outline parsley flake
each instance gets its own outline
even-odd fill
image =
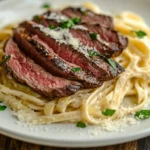
[[[109,58],[107,58],[108,63],[109,63],[114,70],[116,70],[116,62],[113,60]]]
[[[0,65],[3,66],[8,60],[9,62],[9,60],[11,57],[11,55],[7,55],[9,56],[5,56]]]
[[[3,105],[0,105],[0,111],[4,111],[7,107]]]
[[[92,51],[89,53],[89,57],[97,56],[101,56],[101,54],[95,51]]]
[[[68,20],[61,23],[60,26],[61,28],[65,29],[66,28],[70,28],[76,24],[80,23],[81,22],[81,18],[80,18],[74,17],[76,18],[68,19]]]
[[[104,111],[102,111],[102,114],[106,116],[112,116],[116,111],[117,110],[108,109],[108,108]]]
[[[92,40],[96,40],[97,38],[97,33],[89,33],[89,37],[90,36]]]
[[[81,68],[76,67],[78,68],[72,68],[73,73],[74,72],[78,72]]]
[[[85,128],[86,126],[86,124],[80,121],[80,122],[77,123],[76,127]]]
[[[40,23],[41,19],[39,16],[36,16],[34,17],[36,22]]]
[[[137,35],[138,39],[139,37],[140,39],[145,37],[146,36],[148,35],[143,31],[141,30],[138,31],[131,31],[133,32]]]
[[[46,3],[42,5],[42,8],[46,8],[47,9],[51,8],[51,5],[47,3]]]
[[[150,110],[143,110],[136,112],[137,113],[133,116],[137,119],[140,120],[142,120],[150,118]]]
[[[56,27],[56,26],[52,24],[50,25],[49,26],[50,29],[55,29]]]
[[[77,24],[81,22],[81,18],[76,17],[71,19],[72,20],[74,24]]]
[[[65,21],[60,24],[60,27],[64,29],[67,28],[71,28],[74,24],[74,22],[70,19],[66,21]]]

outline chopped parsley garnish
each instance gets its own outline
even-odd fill
[[[39,23],[41,20],[42,19],[38,16],[33,17],[35,18],[35,21]]]
[[[81,22],[81,18],[76,17],[71,19],[72,20],[74,24],[77,24]]]
[[[9,62],[9,60],[11,57],[11,55],[7,55],[9,56],[5,56],[0,65],[3,66],[8,60]]]
[[[97,33],[89,33],[90,36],[92,40],[96,40],[97,38]]]
[[[108,108],[104,111],[102,111],[102,114],[106,116],[112,116],[116,111],[117,110],[108,109]]]
[[[47,9],[51,8],[51,5],[47,3],[46,3],[42,5],[42,8],[46,8]]]
[[[73,68],[72,71],[74,72],[78,72],[81,68]]]
[[[80,122],[77,123],[76,127],[85,128],[86,126],[86,124],[80,121]]]
[[[98,56],[103,56],[101,54],[95,51],[91,51],[89,54],[89,57]]]
[[[70,28],[76,24],[80,23],[81,22],[81,18],[79,18],[75,17],[77,18],[68,19],[68,20],[61,23],[60,26],[61,28],[65,29],[66,28]]]
[[[89,53],[89,57],[98,56],[102,56],[106,61],[107,59],[107,61],[111,67],[115,70],[117,69],[116,64],[117,63],[113,60],[102,55],[98,52],[94,51],[92,51]]]
[[[7,107],[8,106],[0,105],[0,111],[4,111]]]
[[[92,51],[89,53],[89,57],[98,56],[102,56],[103,58],[103,59],[107,60],[107,61],[111,67],[115,70],[117,69],[116,62],[113,60],[102,55],[98,52],[94,51]]]
[[[55,25],[51,24],[49,26],[50,29],[55,29],[57,27]]]
[[[131,31],[133,32],[137,35],[138,39],[139,37],[140,39],[145,37],[146,36],[148,35],[143,31],[141,30],[138,31]]]
[[[108,63],[109,63],[114,70],[116,70],[116,62],[113,60],[109,58],[107,58]]]
[[[133,116],[137,119],[140,120],[142,120],[150,118],[150,110],[143,110],[136,112],[137,113]]]
[[[60,27],[64,29],[67,28],[71,28],[74,24],[74,22],[70,19],[66,21],[65,21],[60,24]]]

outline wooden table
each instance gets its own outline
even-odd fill
[[[72,150],[76,148],[59,148],[43,146],[32,144],[31,144],[17,140],[1,135],[0,136],[0,150],[61,150],[59,149],[68,150]],[[107,147],[91,148],[87,148],[87,149],[88,150],[150,150],[150,137],[148,137],[140,140],[127,143],[118,145],[111,146]],[[83,150],[86,149],[86,148],[83,148]]]

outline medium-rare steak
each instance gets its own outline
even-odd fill
[[[36,91],[42,94],[43,95],[50,97],[61,97],[71,95],[78,91],[82,86],[80,83],[73,81],[68,80],[54,76],[47,72],[40,66],[36,64],[35,63],[33,60],[23,54],[20,50],[15,42],[11,39],[9,39],[5,46],[4,50],[5,52],[5,56],[11,56],[9,60],[5,63],[5,66],[8,70],[13,76],[16,80],[22,83],[26,84]]]
[[[86,88],[97,87],[101,85],[101,83],[96,77],[81,69],[80,66],[75,65],[68,62],[61,58],[56,54],[52,48],[51,48],[43,41],[36,35],[32,35],[28,33],[22,28],[17,28],[14,33],[14,38],[21,50],[22,50],[29,56],[37,63],[41,66],[46,70],[51,73],[57,76],[64,77],[68,79],[77,80],[78,80],[83,84],[84,88]],[[79,68],[78,72],[74,70],[77,68]]]
[[[125,47],[126,49],[126,47],[128,43],[128,39],[117,32],[101,26],[98,24],[81,23],[80,22],[80,18],[72,18],[72,20],[75,19],[73,20],[78,21],[77,25],[72,26],[72,28],[69,28],[69,30],[72,34],[74,36],[80,40],[84,45],[87,45],[91,47],[96,47],[102,54],[108,56],[106,57],[116,56],[120,55],[122,52]],[[65,19],[69,26],[69,22],[71,19],[68,18],[64,15],[59,12],[52,12],[48,11],[48,12],[41,16],[39,16],[34,17],[33,19],[34,21],[52,29],[56,28],[57,27],[61,27],[61,26]],[[95,37],[96,35],[96,39],[92,40],[91,36],[90,38],[91,32]],[[37,18],[37,17],[38,17],[38,21]],[[54,17],[55,15],[55,19]]]
[[[114,28],[113,23],[112,17],[101,14],[96,14],[93,12],[87,9],[83,8],[67,7],[69,8],[64,8],[66,9],[62,10],[62,13],[71,18],[78,17],[80,17],[82,20],[82,22],[86,22],[90,24],[100,24],[102,26],[113,29]]]
[[[99,24],[94,24],[94,25],[86,23],[82,23],[79,25],[81,25],[91,32],[96,33],[98,33],[102,39],[108,42],[117,44],[118,45],[122,48],[124,48],[122,49],[126,48],[127,44],[128,44],[128,40],[127,37],[123,36],[118,32],[114,30],[100,26]]]
[[[50,30],[50,29],[31,21],[29,22],[24,22],[21,26],[25,27],[28,31],[38,35],[41,39],[47,43],[60,57],[71,63],[75,64],[88,71],[92,73],[100,80],[109,80],[115,77],[124,70],[120,65],[110,59],[108,59],[104,56],[101,56],[96,49],[91,48],[87,46],[82,45],[80,41],[76,38],[74,38],[67,28],[65,29],[57,28],[54,30]]]
[[[107,57],[112,57],[110,56],[114,55],[120,51],[116,44],[112,43],[109,43],[101,39],[100,36],[95,33],[80,29],[71,29],[69,30],[73,37],[77,38],[84,46],[87,46],[93,49],[97,49],[101,54],[106,56]]]
[[[100,26],[99,24],[93,24],[83,23],[79,25],[83,26],[86,30],[86,27],[88,31],[93,33],[97,33],[103,42],[106,42],[106,45],[110,44],[110,48],[111,46],[111,44],[116,46],[118,49],[118,51],[115,51],[113,55],[113,56],[117,56],[121,54],[123,50],[127,47],[128,43],[128,38],[122,35],[118,32],[114,30]],[[111,48],[110,49],[111,52]]]
[[[121,54],[123,50],[127,47],[128,39],[120,34],[120,33],[114,30],[113,19],[109,16],[101,14],[97,14],[85,8],[73,8],[69,7],[61,11],[48,11],[44,14],[33,17],[32,21],[26,21],[20,24],[14,31],[13,37],[8,40],[4,48],[5,54],[2,64],[17,81],[30,87],[34,90],[45,96],[52,98],[53,97],[62,97],[71,95],[84,88],[93,88],[101,86],[103,82],[114,78],[124,71],[124,68],[112,59],[110,59]]]
[[[73,28],[69,28],[69,32],[71,33],[73,37],[77,38],[83,45],[88,46],[94,49],[95,48],[102,54],[108,57],[112,57],[110,56],[114,55],[119,52],[120,54],[122,52],[122,48],[120,53],[119,47],[117,47],[117,45],[113,43],[108,43],[110,42],[105,41],[98,36],[96,35],[98,37],[93,40],[92,39],[90,36],[90,32],[87,30],[83,30],[80,25],[80,29],[78,26],[74,26]],[[40,22],[37,22],[47,27],[51,26],[49,25],[55,25],[53,26],[58,27],[62,24],[56,21],[58,20],[51,20],[51,19],[49,20],[48,18],[52,18],[50,17],[46,18],[48,19],[44,19],[44,15],[42,18],[41,16]],[[35,17],[34,20],[35,21],[36,21]]]

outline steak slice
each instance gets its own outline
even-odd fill
[[[25,84],[29,86],[36,91],[43,95],[50,97],[61,97],[71,95],[78,91],[82,86],[80,83],[53,76],[49,73],[44,70],[43,68],[36,64],[35,64],[33,60],[23,54],[20,50],[15,42],[11,39],[9,39],[4,49],[5,53],[5,56],[11,56],[9,60],[6,62],[5,66],[12,75],[17,81]]]
[[[96,14],[93,12],[87,9],[83,8],[67,7],[69,8],[64,8],[66,9],[62,10],[62,13],[71,18],[78,17],[80,17],[82,20],[82,22],[88,22],[90,24],[98,24],[105,27],[112,29],[114,28],[113,21],[112,17],[101,14]]]
[[[83,46],[78,39],[74,38],[71,34],[68,29],[64,29],[64,30],[58,28],[55,30],[50,30],[50,29],[31,21],[29,22],[25,22],[20,25],[24,27],[28,30],[28,31],[38,35],[40,39],[41,39],[47,43],[60,57],[71,63],[75,64],[88,71],[92,73],[100,80],[102,81],[107,80],[109,80],[115,77],[124,70],[119,64],[113,61],[113,62],[116,67],[116,69],[115,69],[110,65],[109,60],[102,56],[95,56],[91,58],[89,55],[92,51],[93,53],[93,48],[89,48],[88,46]],[[96,51],[95,49],[94,52]]]
[[[77,80],[81,82],[85,88],[97,87],[101,85],[101,83],[97,78],[92,75],[81,69],[78,71],[76,72],[72,71],[76,68],[80,68],[79,66],[72,64],[59,57],[54,51],[52,48],[51,48],[43,41],[36,35],[31,35],[25,31],[24,30],[23,28],[17,28],[14,33],[14,38],[17,43],[21,49],[37,63],[41,66],[46,70],[51,73],[57,76],[64,77],[70,79]]]
[[[121,54],[124,48],[125,49],[127,47],[128,43],[128,38],[122,35],[118,32],[114,30],[100,26],[99,24],[94,24],[94,25],[86,23],[81,23],[80,26],[85,27],[81,30],[84,30],[84,28],[88,30],[88,31],[93,33],[97,33],[101,39],[101,40],[105,40],[102,42],[108,42],[105,44],[109,45],[107,44],[112,44],[116,45],[117,48],[118,46],[118,51],[114,51],[116,52],[112,55],[115,56],[117,56]]]
[[[128,39],[117,32],[113,30],[107,29],[109,28],[102,27],[98,24],[92,25],[93,24],[82,23],[81,24],[73,26],[73,27],[69,29],[73,36],[79,39],[82,43],[82,44],[87,45],[91,47],[94,47],[99,50],[99,52],[108,57],[115,56],[117,56],[121,54],[124,48],[126,48],[126,47],[128,43]],[[51,27],[55,28],[61,26],[61,25],[64,20],[67,21],[68,21],[67,17],[59,12],[50,12],[50,11],[45,14],[41,16],[38,16],[39,19],[37,21],[37,16],[33,18],[33,22],[34,21],[43,25],[47,27],[51,26]],[[98,39],[93,40],[91,39],[90,34],[91,33],[92,33],[96,34],[97,38]],[[55,19],[54,17],[55,15]]]
[[[93,49],[97,49],[100,53],[101,54],[106,56],[107,57],[112,57],[112,56],[117,54],[119,52],[120,54],[120,50],[119,48],[116,44],[107,42],[108,41],[103,41],[105,40],[101,39],[99,35],[97,35],[95,33],[91,33],[88,31],[80,29],[73,29],[73,28],[69,30],[70,32],[73,36],[74,37],[78,39],[79,39],[80,42],[85,46],[87,46]],[[96,35],[96,38],[94,39],[93,39],[89,36],[92,34],[94,34],[94,36]]]

